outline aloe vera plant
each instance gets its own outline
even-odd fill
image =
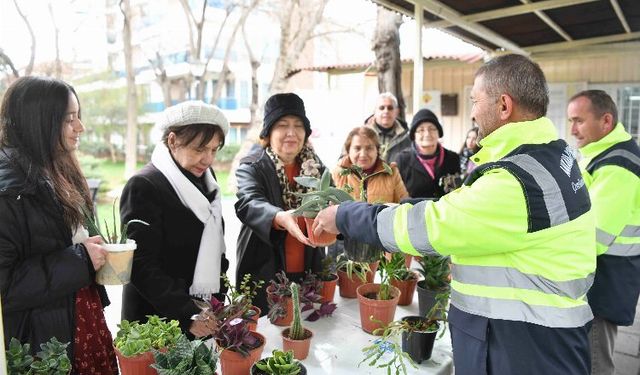
[[[300,373],[301,369],[300,363],[294,359],[293,351],[288,351],[286,352],[276,349],[272,351],[272,356],[268,357],[256,362],[255,366],[264,374],[283,375],[295,375]]]
[[[340,189],[331,186],[331,176],[329,170],[325,169],[320,179],[314,177],[300,176],[294,178],[297,183],[313,190],[306,193],[299,194],[302,198],[301,205],[294,211],[294,215],[302,216],[314,219],[318,212],[329,206],[330,203],[339,204],[346,201],[352,201],[353,199],[348,193]]]
[[[123,224],[119,234],[117,229],[119,221],[116,215],[116,200],[114,200],[112,210],[112,219],[110,227],[106,219],[104,222],[104,233],[100,228],[93,215],[85,211],[84,214],[89,233],[92,235],[100,235],[100,236],[106,244],[125,244],[128,238],[128,228],[130,224],[137,223],[149,226],[150,224],[144,221],[137,219],[133,219]]]

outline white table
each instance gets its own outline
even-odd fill
[[[370,335],[362,330],[360,321],[358,300],[339,297],[339,288],[336,288],[336,296],[334,301],[338,306],[331,317],[324,317],[315,322],[303,321],[303,325],[313,331],[314,335],[311,341],[309,356],[302,361],[310,374],[385,374],[387,370],[368,366],[366,362],[358,365],[365,357],[362,348],[370,345],[378,336]],[[441,339],[436,340],[431,359],[423,362],[416,369],[407,363],[407,374],[453,374],[452,353],[450,335],[448,330]],[[282,349],[281,331],[285,328],[271,324],[265,315],[259,321],[257,331],[264,335],[267,339],[262,358],[270,356],[273,349]],[[395,320],[408,315],[418,315],[418,304],[416,291],[413,303],[409,306],[398,306],[395,313]]]

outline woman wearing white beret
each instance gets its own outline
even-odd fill
[[[162,132],[162,142],[157,145],[148,164],[128,181],[122,193],[120,209],[122,223],[135,218],[146,221],[150,226],[131,226],[130,238],[135,239],[138,247],[134,254],[131,282],[123,287],[122,319],[146,321],[146,315],[154,314],[179,321],[183,331],[199,337],[211,334],[213,328],[200,321],[191,321],[190,317],[200,311],[193,301],[194,297],[208,299],[213,295],[225,291],[221,277],[229,267],[225,254],[221,200],[221,193],[211,166],[217,151],[222,147],[229,128],[229,122],[217,107],[198,101],[187,101],[166,109],[156,125]]]

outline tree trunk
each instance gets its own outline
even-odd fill
[[[401,79],[401,68],[399,27],[402,23],[402,17],[396,13],[379,6],[377,13],[377,22],[373,40],[372,47],[376,57],[376,65],[378,72],[378,87],[380,93],[386,92],[390,92],[395,95],[398,101],[399,118],[405,119],[405,105],[402,92]]]
[[[62,65],[60,57],[59,38],[59,29],[55,18],[51,1],[49,1],[48,6],[49,11],[54,28],[55,50],[56,54],[55,63],[54,77],[58,79],[62,79]]]
[[[156,81],[160,86],[162,91],[163,97],[163,103],[166,109],[172,105],[171,88],[171,80],[168,78],[162,57],[158,51],[156,51],[156,60],[154,61],[150,59],[148,60],[154,71],[156,77]]]
[[[32,28],[28,19],[21,10],[17,2],[17,0],[13,0],[16,9],[20,16],[23,20],[29,32],[31,41],[31,48],[30,59],[28,64],[25,70],[25,76],[30,76],[32,73],[34,64],[36,47],[36,42],[34,33]]]
[[[127,126],[125,146],[125,177],[128,178],[135,174],[137,158],[137,95],[135,79],[135,73],[133,67],[132,56],[131,33],[131,17],[130,0],[120,0],[120,8],[124,17],[123,34],[123,40],[125,60],[125,64],[127,79]]]

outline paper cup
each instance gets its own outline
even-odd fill
[[[107,250],[106,263],[96,272],[96,283],[103,285],[123,285],[129,283],[131,274],[134,250],[137,248],[136,242],[130,239],[124,244],[102,244],[103,248]]]

